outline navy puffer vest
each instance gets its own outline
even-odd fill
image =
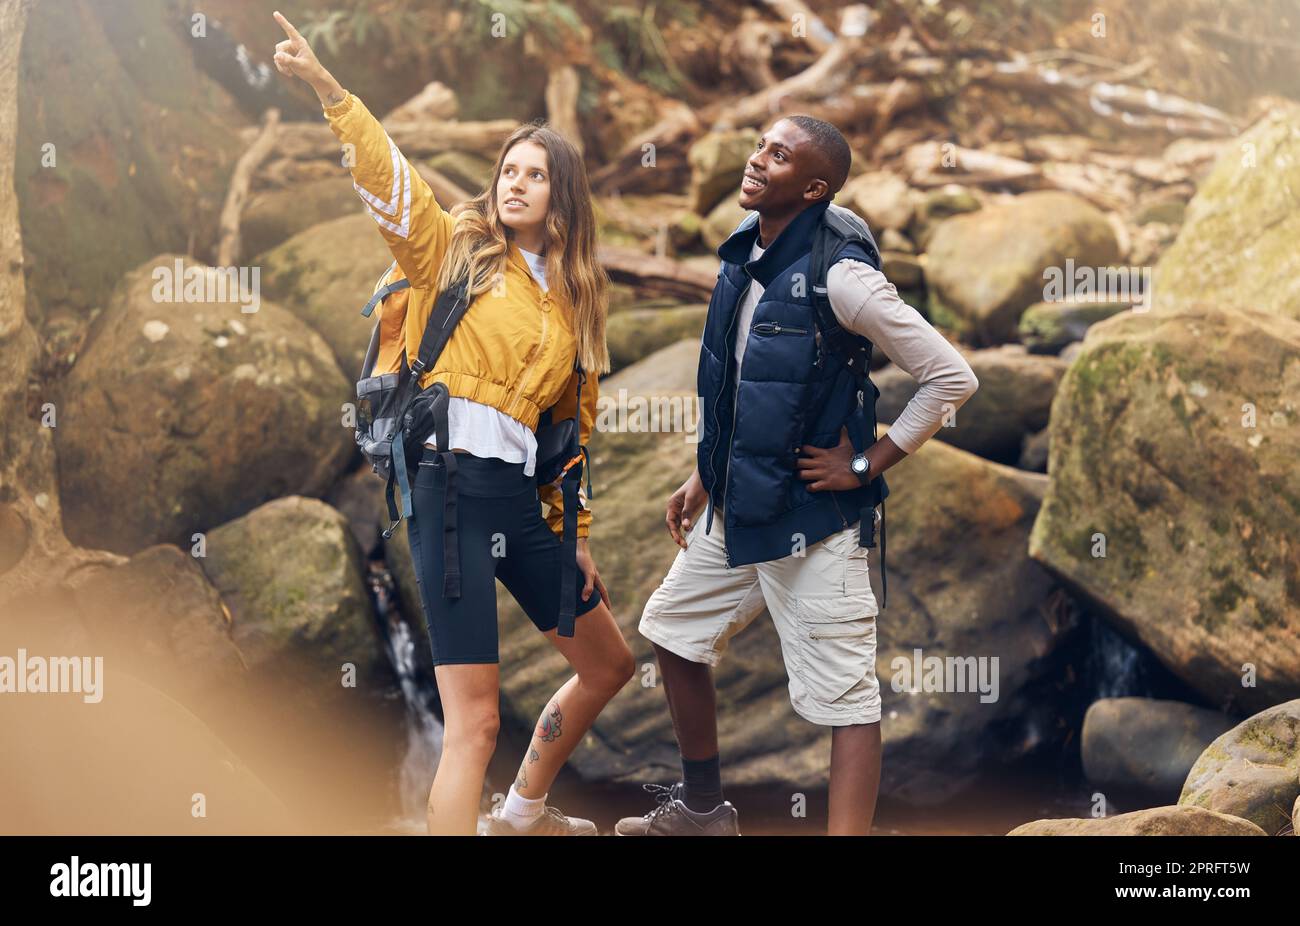
[[[758,215],[752,212],[717,251],[723,262],[708,310],[697,377],[702,426],[697,462],[710,501],[705,532],[711,529],[715,509],[720,507],[724,516],[727,563],[732,567],[782,558],[852,524],[889,494],[883,477],[847,492],[808,491],[795,466],[801,446],[835,447],[845,426],[857,451],[870,446],[876,439],[859,398],[859,382],[834,351],[821,348],[810,291],[810,255],[813,233],[829,205],[821,202],[802,211],[754,262],[748,259],[758,234]],[[752,278],[765,288],[754,313],[740,370],[735,370],[734,351],[739,303]],[[879,269],[877,256],[850,242],[830,262],[852,257]],[[738,375],[739,387],[733,402],[733,387]]]

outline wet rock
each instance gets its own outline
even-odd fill
[[[1136,697],[1101,699],[1090,705],[1084,719],[1081,737],[1081,753],[1085,773],[1090,783],[1174,797],[1179,794],[1189,771],[1208,744],[1232,726],[1232,720],[1223,714],[1180,702]]]

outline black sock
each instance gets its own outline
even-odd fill
[[[724,801],[720,775],[720,757],[716,753],[712,758],[697,760],[682,758],[684,789],[683,801],[689,809],[697,813],[708,813]]]

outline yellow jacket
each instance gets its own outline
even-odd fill
[[[504,281],[476,296],[432,369],[421,375],[418,388],[424,389],[436,382],[445,382],[451,395],[486,404],[534,429],[543,410],[554,407],[554,421],[574,416],[577,380],[574,364],[577,347],[570,304],[538,285],[517,245],[511,239]],[[360,100],[349,92],[339,104],[322,108],[332,130],[342,144],[351,146],[353,184],[411,286],[405,317],[408,364],[415,359],[423,331],[436,299],[435,281],[456,221],[437,201],[427,183],[413,170],[381,125]],[[581,394],[580,441],[585,447],[590,439],[598,394],[598,377],[589,371]],[[553,532],[562,533],[562,500],[558,487],[543,484],[538,492],[550,508],[547,520]],[[578,515],[578,537],[588,537],[592,513],[584,506]]]

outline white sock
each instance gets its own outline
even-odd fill
[[[509,823],[517,829],[524,829],[530,825],[543,813],[547,795],[534,799],[525,798],[517,792],[516,786],[512,783],[501,810],[501,818]]]

